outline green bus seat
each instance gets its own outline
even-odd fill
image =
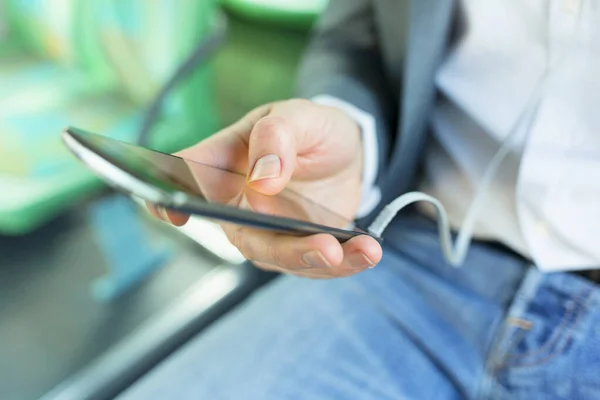
[[[327,4],[327,0],[221,0],[221,5],[229,17],[229,40],[216,59],[217,96],[222,121],[227,124],[234,122],[253,108],[272,101],[293,97],[296,69],[309,35],[309,29]]]
[[[140,0],[63,0],[60,7],[53,3],[27,0],[7,0],[5,14],[8,33],[0,43],[0,194],[0,233],[14,235],[27,233],[70,206],[103,187],[99,180],[77,163],[60,142],[60,132],[66,125],[74,125],[124,140],[135,141],[145,109],[166,79],[210,31],[217,11],[213,1],[193,2],[148,2]],[[211,84],[212,69],[209,64],[200,67],[175,89],[162,110],[156,125],[150,133],[149,146],[170,153],[208,136],[218,128]]]

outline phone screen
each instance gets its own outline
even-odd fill
[[[267,196],[253,190],[247,185],[245,175],[234,171],[230,171],[137,146],[99,135],[71,128],[68,131],[87,147],[129,174],[166,192],[172,193],[181,191],[192,195],[197,199],[211,203],[250,210],[257,213],[299,220],[340,229],[347,229],[361,233],[365,232],[353,227],[353,222],[287,188],[275,196]]]

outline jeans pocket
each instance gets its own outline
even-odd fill
[[[575,296],[571,297],[555,291],[551,288],[543,288],[532,301],[526,311],[521,316],[510,316],[507,320],[507,349],[501,367],[512,368],[521,368],[545,365],[560,356],[568,353],[573,343],[573,336],[586,311],[592,293],[590,289],[583,290]]]

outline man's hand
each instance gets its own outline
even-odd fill
[[[231,126],[192,147],[177,153],[181,157],[226,169],[242,172],[247,175],[247,185],[252,189],[265,195],[274,195],[288,187],[350,220],[354,218],[359,205],[362,168],[362,153],[361,134],[358,125],[347,114],[335,108],[318,105],[306,100],[289,100],[259,107]],[[300,238],[226,223],[221,223],[229,239],[244,256],[262,268],[313,278],[332,278],[352,275],[375,265],[382,258],[382,250],[376,240],[365,235],[359,236],[341,244],[332,235],[320,234]],[[187,216],[149,206],[150,211],[157,217],[179,226],[187,222]]]

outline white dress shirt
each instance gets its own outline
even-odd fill
[[[600,1],[594,0],[463,0],[468,30],[438,70],[436,84],[442,95],[435,107],[431,119],[435,139],[426,151],[425,177],[419,189],[441,200],[453,227],[459,229],[477,191],[487,165],[511,132],[516,129],[518,139],[501,165],[485,195],[482,210],[477,219],[475,237],[500,241],[533,261],[541,270],[548,271],[600,268],[600,23]],[[380,197],[373,183],[377,165],[376,136],[373,118],[337,99],[321,97],[314,101],[339,106],[355,118],[364,130],[365,164],[363,197],[369,204]],[[528,111],[533,95],[538,107]],[[364,206],[360,212],[366,213],[370,207]]]

